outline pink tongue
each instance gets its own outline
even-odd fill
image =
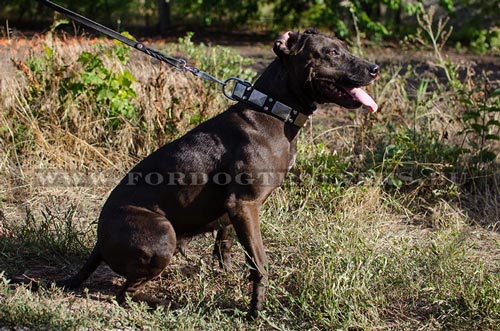
[[[345,90],[355,99],[360,102],[364,105],[370,108],[370,111],[373,113],[377,111],[378,107],[376,103],[363,89],[359,88],[354,88]]]

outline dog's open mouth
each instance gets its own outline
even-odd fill
[[[327,97],[330,101],[338,104],[346,108],[357,108],[363,105],[369,108],[372,113],[376,112],[378,109],[378,105],[368,93],[360,87],[350,87],[350,88],[341,86],[328,80],[319,79],[318,83],[321,90]]]

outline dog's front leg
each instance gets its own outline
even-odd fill
[[[217,231],[217,235],[214,247],[213,254],[218,261],[221,268],[227,271],[231,269],[232,265],[231,256],[231,249],[233,244],[234,236],[234,231],[233,226],[230,224],[224,226]]]
[[[240,242],[245,248],[247,255],[247,260],[251,267],[250,280],[253,281],[253,290],[249,316],[252,318],[257,316],[258,311],[262,310],[265,299],[265,292],[268,279],[267,270],[267,260],[261,235],[259,224],[258,213],[260,204],[252,200],[245,200],[232,193],[226,202],[226,208],[232,224]]]

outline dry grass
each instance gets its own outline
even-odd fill
[[[44,159],[46,165],[67,169],[78,169],[95,165],[100,168],[105,167],[120,167],[116,170],[128,169],[130,156],[143,156],[149,153],[175,134],[169,126],[178,131],[186,131],[193,116],[209,117],[213,115],[214,109],[221,109],[224,100],[216,95],[215,91],[208,89],[203,83],[173,69],[154,63],[146,55],[136,54],[129,67],[131,72],[137,80],[132,86],[138,96],[133,101],[141,122],[140,128],[135,123],[124,118],[119,119],[122,125],[114,133],[106,130],[110,115],[105,112],[97,113],[92,95],[83,94],[78,96],[78,101],[70,97],[63,98],[53,91],[60,90],[64,79],[82,68],[77,61],[80,54],[85,51],[96,52],[94,45],[102,45],[95,40],[84,40],[80,42],[55,39],[49,37],[42,40],[37,39],[28,46],[31,52],[12,58],[18,70],[13,72],[13,66],[2,61],[12,74],[6,75],[1,84],[2,106],[3,110],[1,121],[10,134],[8,144],[16,144],[15,150],[29,151],[30,155],[23,155],[28,160]],[[52,49],[54,54],[44,61],[44,70],[39,74],[29,69],[24,60],[28,58],[44,58],[46,48]],[[114,55],[102,57],[104,65],[114,72],[126,70]],[[15,125],[23,125],[32,137],[15,137],[19,130]],[[24,145],[33,142],[35,146]],[[28,90],[34,86],[35,92]],[[17,52],[15,46],[11,52]],[[59,74],[64,69],[65,73]]]
[[[414,77],[411,71],[401,72],[402,65],[388,65],[373,91],[384,111],[374,118],[332,107],[322,109],[301,136],[297,164],[284,186],[275,192],[262,210],[262,230],[270,261],[271,280],[266,311],[258,321],[248,323],[244,318],[249,290],[242,248],[235,248],[235,269],[227,274],[216,269],[211,256],[213,237],[204,235],[191,243],[188,253],[189,261],[179,255],[159,279],[149,284],[146,290],[173,302],[173,309],[150,311],[144,306],[132,302],[126,309],[111,301],[122,281],[107,268],[101,267],[86,284],[88,289],[70,293],[51,287],[34,293],[22,286],[8,286],[6,279],[0,285],[0,325],[38,330],[223,330],[497,330],[500,322],[500,242],[497,217],[500,205],[495,181],[488,184],[489,191],[468,189],[465,184],[454,191],[444,170],[437,165],[438,156],[446,152],[440,139],[419,140],[423,149],[413,149],[404,143],[409,136],[399,126],[413,129],[424,137],[426,132],[447,132],[450,146],[458,138],[456,123],[448,124],[464,108],[458,103],[449,111],[451,92],[435,78],[433,88],[418,94],[418,85],[411,88]],[[29,53],[24,53],[26,41],[13,41],[2,53],[1,70],[8,73],[0,83],[0,181],[0,267],[6,278],[24,274],[35,279],[55,279],[68,275],[81,264],[94,241],[96,219],[107,193],[130,166],[162,144],[178,136],[200,121],[224,109],[227,103],[213,88],[189,76],[161,66],[140,55],[126,65],[102,51],[105,66],[117,72],[128,70],[135,76],[133,106],[138,115],[132,118],[120,117],[115,128],[108,112],[95,112],[97,104],[84,93],[80,96],[62,98],[58,92],[68,74],[81,71],[77,60],[82,51],[97,52],[93,40],[38,39],[29,43]],[[72,170],[78,175],[104,176],[97,185],[41,185],[36,176],[48,169]],[[59,76],[48,70],[36,77],[26,64],[30,58],[46,56],[42,40],[56,51],[50,61],[52,68],[68,70]],[[414,170],[431,169],[437,177],[414,176],[415,182],[397,189],[389,183],[392,176],[404,172],[409,163]],[[392,144],[400,149],[406,158],[389,157],[387,147]],[[386,147],[383,159],[378,160],[380,145]],[[484,208],[470,212],[478,200]],[[473,215],[483,215],[480,223]]]

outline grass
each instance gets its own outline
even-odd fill
[[[193,242],[188,254],[195,261],[189,262],[178,256],[163,277],[148,286],[148,290],[171,299],[182,308],[176,310],[151,312],[144,306],[133,303],[127,309],[107,301],[118,287],[108,282],[107,288],[94,278],[88,284],[90,291],[66,293],[54,288],[33,293],[23,287],[11,288],[4,282],[1,286],[0,320],[7,325],[33,327],[37,329],[76,329],[82,327],[97,329],[110,329],[128,326],[133,329],[219,330],[228,328],[241,329],[328,330],[335,329],[366,330],[387,329],[414,330],[415,326],[429,330],[495,330],[499,317],[498,236],[481,228],[464,224],[464,217],[446,203],[436,208],[434,229],[410,224],[390,207],[394,202],[373,185],[350,188],[334,202],[328,201],[328,195],[315,192],[309,198],[320,202],[305,201],[299,188],[277,192],[268,203],[262,215],[263,233],[271,263],[271,281],[266,311],[262,319],[253,323],[246,322],[243,312],[247,308],[249,291],[241,247],[236,252],[237,266],[231,274],[215,271],[210,255],[212,238],[202,237]],[[40,239],[11,242],[2,239],[2,253],[11,256],[16,249],[25,269],[30,262],[36,264],[25,273],[33,275],[57,275],[61,272],[47,271],[42,268],[76,266],[78,259],[63,260],[79,252],[72,250],[63,255],[54,248],[54,243],[68,236],[69,228],[48,231],[43,222],[27,222],[18,233],[31,233],[28,237]],[[6,260],[1,262],[3,270],[13,270],[16,264]],[[36,236],[43,228],[46,237]],[[39,252],[39,259],[32,261],[35,252]]]
[[[465,330],[500,330],[500,241],[497,217],[499,209],[496,160],[476,163],[474,169],[469,167],[481,148],[468,152],[454,149],[482,135],[472,131],[466,138],[458,133],[465,125],[459,120],[464,111],[496,108],[495,98],[474,99],[473,91],[481,84],[475,75],[449,85],[444,74],[430,73],[426,85],[420,82],[413,88],[418,68],[404,68],[399,64],[389,64],[372,91],[383,106],[383,113],[375,117],[326,106],[301,133],[297,163],[284,185],[273,193],[261,211],[262,231],[270,262],[270,281],[265,313],[255,322],[245,320],[250,290],[242,248],[238,245],[234,251],[235,267],[230,273],[218,270],[211,256],[214,238],[210,235],[198,237],[188,247],[188,260],[178,254],[161,278],[147,285],[145,290],[173,303],[172,308],[152,310],[131,301],[125,308],[112,300],[123,279],[101,266],[80,291],[66,292],[50,286],[31,292],[27,286],[9,285],[9,278],[22,275],[37,280],[54,280],[68,275],[80,266],[94,243],[96,218],[108,192],[131,165],[158,147],[224,108],[228,104],[214,88],[184,74],[149,63],[149,59],[133,53],[139,59],[129,60],[114,43],[97,48],[92,40],[78,39],[63,41],[48,34],[42,42],[30,41],[31,55],[12,47],[14,63],[0,62],[10,72],[0,86],[0,140],[4,147],[0,152],[0,272],[0,326],[38,330]],[[92,97],[104,78],[118,80],[125,71],[134,77],[134,96],[126,101],[131,108],[128,114],[100,111],[113,102],[113,94],[100,99]],[[36,176],[53,168],[92,178],[104,174],[103,179],[91,185],[41,185]],[[193,45],[188,39],[175,46],[165,45],[195,58],[204,57],[203,67],[211,67],[208,58],[222,59],[231,57],[226,48],[215,54],[213,48]],[[95,74],[95,91],[73,93],[69,87],[79,82],[83,72]],[[83,68],[79,58],[83,51],[98,54],[106,72]],[[249,65],[241,60],[231,64],[232,71],[218,74],[223,78]],[[471,92],[473,105],[465,105],[458,100],[459,91]],[[487,149],[498,152],[495,141],[490,141]],[[458,180],[452,180],[451,172],[459,173]],[[38,67],[29,65],[37,57]],[[483,115],[496,116],[494,111]]]

